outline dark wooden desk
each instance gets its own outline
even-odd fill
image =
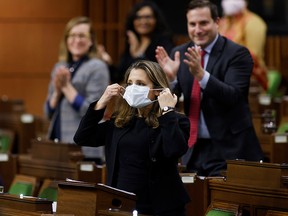
[[[73,162],[64,162],[45,160],[38,159],[34,159],[29,155],[19,155],[18,160],[18,172],[21,174],[29,175],[39,177],[40,179],[49,178],[59,180],[65,180],[66,178],[77,179],[77,164]]]
[[[109,210],[99,210],[98,213],[99,216],[133,216],[133,212],[122,211],[116,210],[117,211]],[[137,216],[147,216],[149,215],[137,214]]]
[[[18,172],[17,161],[18,156],[17,155],[5,154],[0,154],[0,175],[2,179],[4,188],[4,192],[8,192],[8,190],[12,182],[14,177]]]
[[[47,160],[51,161],[66,162],[74,162],[81,161],[84,157],[81,147],[75,144],[70,143],[56,142],[49,140],[38,139],[34,139],[32,140],[31,141],[31,148],[30,152],[33,159]]]
[[[57,207],[56,214],[68,214],[72,213],[78,216],[93,216],[91,215],[99,216],[99,210],[116,209],[120,211],[126,211],[131,212],[135,209],[136,203],[136,195],[100,184],[94,184],[82,182],[58,182],[58,194]]]
[[[269,209],[283,211],[288,210],[288,189],[275,189],[264,187],[259,187],[229,183],[222,180],[212,179],[209,182],[209,188],[211,196],[211,200],[219,200],[227,202],[233,202],[239,204],[245,208],[249,209],[250,215],[257,216],[265,216]]]
[[[269,162],[274,163],[288,163],[288,139],[287,135],[283,134],[279,134],[275,133],[271,134],[264,134],[261,128],[261,118],[258,114],[258,116],[254,115],[253,118],[253,122],[257,136],[264,154],[269,160]]]
[[[23,197],[21,198],[20,196],[4,194],[0,194],[0,215],[3,216],[25,216],[29,215],[34,216],[39,216],[43,213],[51,214],[52,212],[52,201],[48,201],[43,199],[39,199],[35,197]]]
[[[209,189],[211,197],[211,201],[217,200],[239,204],[243,210],[246,210],[246,215],[257,216],[265,216],[268,210],[274,210],[283,211],[288,210],[288,191],[286,177],[288,173],[288,165],[283,164],[283,165],[278,164],[237,161],[227,161],[227,178],[223,180],[219,179],[209,179]]]
[[[64,143],[56,143],[52,141],[48,140],[40,140],[33,139],[31,142],[31,154],[23,154],[19,155],[18,160],[19,173],[22,174],[35,176],[41,179],[49,178],[59,180],[65,180],[66,178],[77,179],[77,162],[82,160],[83,158],[81,147],[74,144]]]
[[[35,116],[31,116],[28,118],[32,117],[33,119],[25,121],[23,114],[4,113],[0,113],[0,128],[9,129],[15,132],[15,139],[14,144],[13,153],[28,153],[30,146],[30,140],[37,137],[37,125],[36,118]]]
[[[184,182],[184,184],[189,195],[191,200],[186,206],[187,215],[196,216],[202,216],[205,214],[206,210],[209,205],[210,201],[210,196],[208,188],[208,178],[206,177],[200,177],[195,175],[194,178],[193,182]],[[183,177],[182,175],[182,179],[183,181]]]
[[[288,138],[287,134],[282,134],[276,133],[271,136],[273,136],[272,151],[272,159],[274,159],[270,162],[275,163],[288,163]]]

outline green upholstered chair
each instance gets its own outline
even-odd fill
[[[284,122],[280,124],[277,130],[277,133],[284,133],[288,132],[288,122]]]
[[[32,183],[22,182],[16,182],[15,184],[11,185],[11,187],[9,189],[8,193],[10,194],[19,195],[28,196],[32,196],[32,190],[33,192],[32,187],[33,189]]]
[[[8,193],[10,194],[28,196],[34,196],[34,192],[37,184],[37,178],[33,176],[24,175],[18,174],[16,174],[9,188]]]
[[[58,186],[57,182],[50,179],[45,179],[43,182],[38,194],[38,197],[47,199],[48,200],[53,201],[57,201],[58,193]]]
[[[209,211],[206,215],[207,216],[235,216],[235,213],[223,210],[222,210],[213,209]]]
[[[40,198],[46,198],[48,200],[53,201],[57,201],[58,193],[57,188],[52,187],[48,187],[44,189],[43,190],[39,195]]]
[[[272,97],[277,96],[278,91],[281,81],[281,73],[279,71],[275,70],[269,70],[267,74],[268,78],[268,88],[266,92],[268,94],[272,96]]]
[[[6,129],[0,129],[0,153],[11,153],[13,145],[14,139],[14,132]]]
[[[241,215],[240,210],[240,208],[238,204],[233,203],[229,203],[216,200],[213,200],[207,209],[206,212],[205,216],[236,216]]]

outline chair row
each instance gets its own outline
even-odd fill
[[[216,200],[214,200],[209,206],[206,211],[205,216],[238,216],[247,215],[247,214],[243,213],[243,210],[240,204],[224,202]],[[265,216],[288,216],[288,212],[280,211],[268,210]],[[249,213],[248,214],[249,215],[250,215]]]
[[[41,180],[34,176],[25,175],[21,174],[16,174],[14,177],[12,182],[7,192],[10,194],[25,196],[34,196],[47,199],[51,201],[57,201],[57,193],[58,184],[59,180],[55,180],[48,178]],[[102,176],[105,175],[105,166],[100,168],[93,162],[79,162],[77,167],[78,167],[77,173],[78,177],[77,180],[79,181],[95,183],[106,183]]]

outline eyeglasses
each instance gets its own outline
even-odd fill
[[[71,33],[73,34],[68,34],[68,38],[71,39],[75,40],[76,38],[80,38],[78,39],[83,40],[89,38],[90,35],[87,33],[86,34],[84,33],[75,34],[77,33]]]
[[[140,16],[136,15],[135,18],[135,20],[140,20],[144,19],[147,20],[151,20],[155,18],[153,15],[146,15]]]

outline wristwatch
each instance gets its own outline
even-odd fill
[[[174,107],[164,106],[162,110],[164,112],[166,112],[170,110],[174,110],[175,108]]]

